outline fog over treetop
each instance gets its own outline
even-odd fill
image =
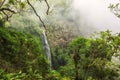
[[[117,0],[74,0],[73,7],[74,5],[74,7],[80,15],[81,17],[82,15],[82,18],[83,22],[93,26],[94,27],[100,30],[104,30],[108,29],[113,31],[114,33],[119,32],[120,32],[120,19],[115,16],[111,11],[110,13],[110,9],[108,7],[110,3],[116,3],[119,1]],[[80,20],[81,22],[81,19]]]

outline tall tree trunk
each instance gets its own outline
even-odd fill
[[[80,58],[79,54],[74,54],[73,59],[74,59],[75,69],[75,80],[79,80],[78,67],[78,63],[80,59]]]

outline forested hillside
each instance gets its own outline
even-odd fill
[[[72,6],[72,1],[70,0],[42,0],[0,0],[0,80],[120,80],[120,66],[119,62],[120,56],[120,32],[114,34],[109,30],[104,31],[96,32],[90,35],[95,29],[90,25],[83,25],[89,27],[87,28],[92,30],[88,33],[82,25],[78,28],[77,26],[79,22],[75,19],[80,18]],[[119,18],[119,4],[111,4],[108,9],[109,9]],[[117,61],[113,60],[117,58]],[[114,12],[117,11],[117,14]]]

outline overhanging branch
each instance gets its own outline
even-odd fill
[[[2,12],[6,17],[5,21],[6,19],[8,22],[8,16],[3,10]]]
[[[3,0],[0,5],[0,9],[2,7],[5,1],[6,0]]]
[[[31,1],[27,0],[28,5],[32,8],[34,12],[41,22],[43,26],[45,29],[46,31],[46,27],[40,16],[38,14],[33,6],[30,2]]]
[[[8,11],[13,13],[17,13],[15,11],[8,8],[1,8],[0,11]]]
[[[48,0],[45,0],[46,4],[48,8],[46,13],[48,16],[50,7],[49,5],[47,1]]]
[[[46,14],[48,15],[49,14],[49,10],[50,8],[49,4],[47,0],[39,0],[40,2],[45,1],[46,5],[47,5],[47,9]]]
[[[8,21],[11,16],[12,18],[12,16],[14,13],[9,14],[3,11],[1,12],[7,17],[4,19]]]

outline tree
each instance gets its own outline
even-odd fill
[[[28,72],[29,74],[29,69],[32,69],[33,71],[37,70],[37,72],[42,73],[42,74],[47,72],[46,71],[49,69],[48,63],[43,53],[42,47],[41,45],[41,41],[37,38],[29,34],[22,33],[20,32],[16,32],[15,30],[11,30],[3,28],[0,28],[0,35],[1,33],[0,40],[0,48],[1,46],[0,51],[0,68],[6,71],[7,72],[16,72],[21,70],[21,71],[26,73]]]
[[[114,14],[119,18],[120,18],[120,4],[119,6],[120,3],[115,3],[117,4],[110,4],[109,7]]]
[[[118,70],[113,70],[115,69],[109,66],[113,66],[116,67],[112,64],[111,60],[113,55],[118,53],[120,50],[120,41],[119,34],[113,35],[112,35],[110,31],[105,31],[107,32],[101,32],[99,36],[100,37],[87,39],[82,37],[72,40],[69,45],[71,51],[69,52],[72,53],[73,53],[73,59],[75,67],[76,74],[75,75],[75,80],[86,80],[90,78],[97,80],[116,80],[118,76],[116,75],[119,75],[117,71]]]
[[[37,12],[31,3],[30,0],[0,0],[0,15],[2,20],[7,21],[11,16],[12,18],[12,15],[19,13],[23,11],[24,11],[25,7],[28,5],[32,8],[35,14],[39,19],[45,29],[46,29],[46,27],[44,23],[41,18],[41,17]],[[47,0],[33,0],[36,1],[40,1],[38,2],[44,1],[46,4],[48,8],[46,12],[47,15],[49,12],[50,7]]]
[[[82,54],[85,54],[84,50],[85,51],[87,51],[86,48],[87,45],[86,44],[88,40],[84,38],[80,37],[76,39],[74,39],[74,40],[70,42],[69,47],[70,47],[70,51],[73,55],[73,57],[75,68],[75,80],[80,80],[80,76],[82,75],[79,75],[79,63],[81,63],[81,58]]]

